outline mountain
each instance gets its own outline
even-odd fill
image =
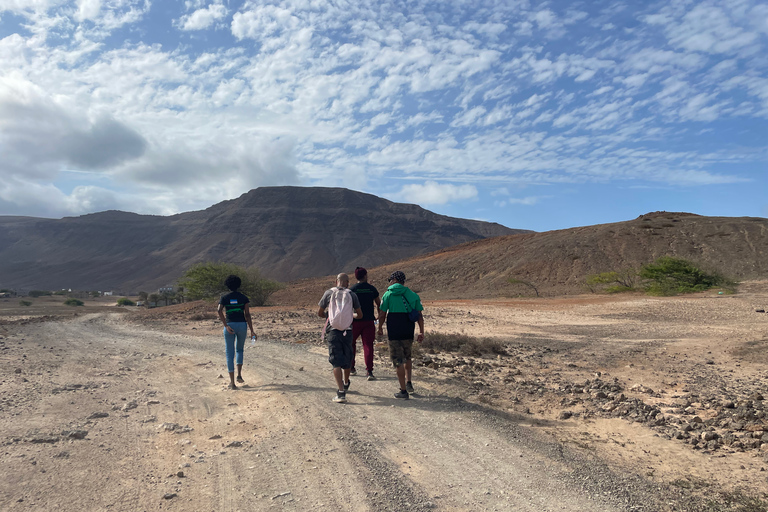
[[[703,269],[717,272],[736,280],[768,279],[768,218],[754,218],[706,217],[688,213],[652,212],[628,221],[537,233],[520,234],[479,240],[369,269],[369,280],[382,291],[386,288],[386,278],[393,270],[403,270],[407,277],[407,284],[427,299],[494,298],[536,295],[532,287],[519,283],[509,283],[510,279],[527,282],[535,287],[542,296],[587,293],[584,282],[589,275],[630,268],[638,268],[662,256],[672,256],[693,261]],[[302,297],[314,298],[330,285],[332,277],[299,281],[272,297],[276,303],[302,303]]]
[[[218,203],[203,211],[189,212],[167,217],[112,211],[54,220],[25,217],[0,217],[0,287],[26,289],[59,289],[149,291],[175,282],[187,268],[198,262],[218,261],[258,267],[265,276],[282,281],[329,274],[360,265],[373,266],[481,238],[525,232],[493,223],[454,218],[436,214],[415,205],[396,203],[371,195],[340,188],[265,187],[252,190],[235,199]]]

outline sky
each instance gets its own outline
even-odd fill
[[[768,217],[768,3],[756,0],[570,1],[452,1],[286,0],[282,1],[0,0],[0,214],[58,218],[114,209],[161,216],[201,209],[264,185],[344,187],[453,216],[497,222],[509,227],[541,231],[628,220],[652,211],[684,211],[703,215]]]

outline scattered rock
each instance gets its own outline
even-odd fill
[[[565,410],[560,412],[559,419],[564,420],[566,420],[572,417],[573,416],[573,412],[571,411]]]
[[[238,441],[233,441],[226,445],[227,448],[232,447],[242,447],[242,442]]]
[[[109,414],[105,412],[95,412],[86,418],[89,419],[93,419],[104,418],[109,416]]]
[[[62,431],[61,434],[62,437],[68,439],[85,439],[89,431],[83,430],[68,430],[66,431]]]
[[[121,410],[126,411],[134,409],[138,407],[137,403],[133,401],[129,401],[131,402],[128,402],[122,406]]]
[[[27,442],[36,444],[51,443],[55,443],[59,441],[59,438],[55,436],[42,434],[34,434],[26,438]]]
[[[168,500],[175,498],[178,495],[175,493],[165,493],[162,497],[163,499]]]

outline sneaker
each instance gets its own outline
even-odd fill
[[[376,379],[372,372],[368,371],[370,372],[367,372],[367,379],[368,381],[372,381],[376,380]]]
[[[352,368],[350,372],[351,377],[352,376],[356,376],[357,374],[356,369]]]
[[[344,390],[345,392],[349,389],[351,382],[348,382],[344,383]]]
[[[333,398],[333,402],[340,403],[346,403],[347,401],[345,392],[339,391],[337,391],[337,395]]]
[[[414,393],[414,389],[411,382],[410,381],[406,383],[406,391],[409,393]]]
[[[409,399],[409,394],[407,391],[403,390],[400,391],[394,394],[395,399],[396,398],[403,399]]]

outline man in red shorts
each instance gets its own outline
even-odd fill
[[[381,303],[378,290],[368,282],[367,270],[362,267],[357,267],[354,273],[357,283],[350,288],[358,297],[363,314],[362,318],[354,320],[352,326],[352,362],[351,375],[356,375],[355,364],[357,338],[361,336],[368,381],[375,380],[373,373],[373,364],[374,344],[376,333],[375,320],[379,313],[379,307]]]

